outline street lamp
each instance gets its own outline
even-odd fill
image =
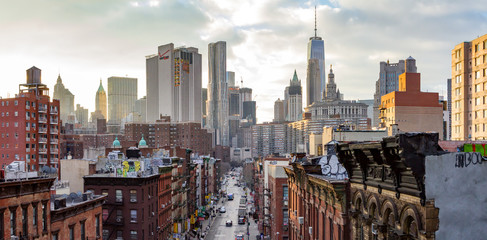
[[[279,232],[276,232],[277,240],[279,240]]]

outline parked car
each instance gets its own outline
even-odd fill
[[[238,224],[245,224],[245,217],[242,216],[238,218]]]
[[[235,240],[244,240],[244,235],[242,234],[238,234],[235,236]]]
[[[226,223],[227,228],[228,227],[232,226],[233,223],[232,220],[227,220]]]
[[[220,213],[225,213],[226,211],[225,207],[223,205],[219,210]]]

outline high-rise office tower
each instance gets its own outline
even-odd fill
[[[104,119],[107,119],[107,96],[102,84],[102,80],[100,78],[100,84],[98,89],[96,93],[95,106],[95,111],[97,111],[103,115]]]
[[[251,120],[251,124],[254,125],[256,124],[256,101],[246,101],[244,102],[243,103],[243,119],[245,119],[249,120],[249,123]]]
[[[452,80],[453,79],[449,78],[447,80],[447,104],[448,118],[447,135],[447,139],[445,140],[451,140],[452,122],[452,95],[451,91],[452,87]]]
[[[235,72],[229,71],[227,71],[227,77],[228,87],[235,87]]]
[[[134,104],[137,99],[137,78],[119,77],[108,77],[108,120],[110,124],[115,125],[120,124],[122,119],[126,117],[130,113],[133,111]]]
[[[242,87],[239,89],[240,97],[239,108],[241,119],[244,119],[243,108],[243,103],[247,101],[252,101],[252,89],[250,88],[246,88]]]
[[[331,64],[330,66],[330,70],[328,76],[328,81],[326,85],[326,95],[325,100],[328,101],[333,101],[338,100],[340,99],[339,90],[337,90],[337,87],[334,79],[334,75]]]
[[[281,123],[285,121],[284,100],[279,99],[275,101],[274,106],[274,117],[273,122],[276,123]]]
[[[54,87],[53,98],[54,99],[58,99],[60,103],[60,117],[63,123],[66,123],[70,114],[74,114],[74,95],[66,88],[62,82],[60,75],[58,75],[57,82]]]
[[[398,63],[389,63],[389,59],[387,62],[381,61],[380,64],[379,78],[376,83],[376,91],[374,95],[374,116],[372,120],[372,127],[378,127],[380,122],[379,119],[379,115],[380,111],[379,108],[382,96],[394,91],[398,91],[399,87],[399,75],[405,72],[406,61],[409,63],[408,67],[413,74],[417,72],[416,62],[414,58],[409,57],[405,60],[399,60]]]
[[[77,122],[77,123],[81,124],[81,127],[87,127],[88,123],[88,109],[87,109],[83,107],[79,104],[77,104],[76,107],[75,114]]]
[[[211,43],[208,46],[208,55],[209,71],[208,86],[207,127],[215,130],[216,144],[219,145],[228,146],[230,141],[229,136],[228,111],[228,83],[226,77],[226,42],[222,41]]]
[[[310,105],[314,102],[320,101],[325,98],[324,92],[326,81],[326,77],[324,65],[325,65],[324,40],[321,37],[317,36],[316,17],[316,6],[315,8],[315,21],[314,36],[309,39],[307,51],[308,67],[307,84],[306,88],[307,98],[307,105]],[[309,61],[314,59],[317,61]]]
[[[207,105],[208,93],[207,88],[202,88],[202,105],[201,103],[202,109],[202,117],[201,124],[202,122],[202,127],[206,127],[207,121]]]
[[[158,54],[146,57],[147,91],[147,122],[154,122],[162,116],[170,116],[172,121],[177,122],[184,122],[188,121],[197,122],[201,122],[202,118],[202,97],[201,93],[202,87],[202,80],[201,76],[202,66],[202,60],[197,48],[192,47],[186,48],[187,47],[174,48],[174,43],[158,46]]]
[[[452,132],[451,140],[483,140],[487,139],[487,110],[484,109],[487,105],[487,98],[485,91],[487,88],[487,72],[486,68],[487,58],[487,34],[468,42],[463,42],[455,46],[451,53],[452,59],[451,63],[452,73],[451,93],[452,103]]]
[[[134,110],[134,112],[139,114],[141,122],[145,123],[146,122],[146,118],[147,112],[146,114],[147,104],[147,100],[146,96],[143,97],[135,101]]]
[[[298,79],[297,74],[295,69],[293,77],[290,81],[290,86],[286,87],[285,96],[285,103],[286,101],[285,107],[287,107],[286,116],[286,121],[292,121],[290,122],[301,120],[302,116],[302,93],[301,80]]]

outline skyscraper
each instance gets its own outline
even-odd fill
[[[315,23],[314,36],[309,39],[307,51],[308,68],[307,83],[306,89],[307,97],[307,105],[311,105],[314,101],[315,102],[319,101],[325,97],[324,91],[326,82],[325,70],[324,66],[325,62],[324,42],[321,37],[317,37],[316,18],[316,6],[315,8]],[[317,61],[309,61],[313,59]]]
[[[279,99],[275,101],[274,106],[274,117],[273,122],[276,123],[281,123],[285,121],[284,100]]]
[[[226,42],[222,41],[208,44],[208,56],[209,69],[208,88],[208,104],[207,109],[208,113],[207,120],[207,127],[215,130],[216,144],[219,145],[228,146],[229,144],[228,104],[228,83],[226,77]]]
[[[228,87],[235,87],[235,72],[229,71],[227,71],[227,77]]]
[[[379,112],[380,114],[379,106],[381,101],[381,97],[389,93],[394,91],[398,91],[399,87],[399,75],[405,72],[405,65],[407,60],[409,63],[410,72],[414,73],[418,71],[417,70],[415,59],[411,57],[405,60],[399,60],[398,63],[389,63],[389,59],[387,62],[381,61],[380,64],[379,78],[376,83],[376,91],[374,95],[374,116],[372,120],[372,126],[377,127],[379,126]]]
[[[468,42],[463,42],[455,46],[451,52],[452,60],[451,92],[452,104],[451,140],[483,140],[487,139],[487,111],[485,107],[487,104],[487,97],[484,92],[487,88],[487,69],[485,64],[487,61],[487,34]]]
[[[107,119],[107,96],[102,84],[102,80],[100,78],[100,84],[98,89],[96,93],[95,106],[95,111],[97,111],[103,115],[104,119]]]
[[[301,120],[302,116],[302,93],[301,80],[298,79],[297,74],[295,69],[293,77],[290,81],[290,86],[286,87],[285,96],[285,106],[287,109],[286,121],[292,121],[290,122]]]
[[[197,122],[201,122],[202,118],[202,80],[201,76],[202,66],[202,60],[197,48],[192,47],[186,48],[185,47],[175,48],[173,43],[158,46],[158,54],[146,57],[147,91],[147,122],[153,122],[157,120],[162,116],[170,116],[172,121],[177,122],[184,122],[188,121]]]
[[[68,119],[68,115],[73,114],[74,114],[74,95],[66,88],[62,82],[60,75],[58,75],[57,82],[54,87],[53,98],[54,99],[58,99],[60,103],[60,117],[64,124],[65,123],[66,123]]]
[[[134,104],[137,99],[137,78],[119,77],[108,77],[108,120],[110,124],[115,125],[120,124],[121,120],[133,111]]]
[[[82,126],[80,127],[87,127],[88,123],[88,109],[87,109],[83,107],[79,104],[77,104],[76,107],[75,114],[77,122],[78,123]]]

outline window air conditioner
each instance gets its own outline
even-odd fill
[[[312,235],[313,229],[313,227],[309,227],[309,234]]]
[[[303,223],[304,225],[304,217],[298,217],[298,223],[302,225]]]

